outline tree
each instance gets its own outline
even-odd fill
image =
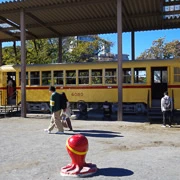
[[[62,58],[63,62],[85,62],[91,60],[97,60],[97,57],[98,53],[102,51],[104,46],[107,45],[111,47],[112,43],[98,37],[99,36],[94,36],[94,40],[89,42],[89,41],[83,42],[85,41],[79,41],[77,40],[73,37],[66,37],[62,39]],[[57,62],[58,56],[58,45],[59,43],[57,38],[52,38],[50,39],[42,39],[32,40],[26,41],[26,63],[29,64],[44,64],[53,63]],[[16,46],[15,42],[13,46],[14,47],[7,47],[3,48],[3,64],[20,64],[21,61],[20,56],[20,46]]]
[[[2,50],[3,57],[2,64],[20,64],[20,58],[21,60],[20,55],[20,47],[18,46],[16,46],[16,49],[14,45],[13,47],[11,46],[9,47],[4,47]]]
[[[26,41],[26,63],[29,64],[45,64],[52,63],[53,59],[57,59],[57,43],[51,42],[54,40],[50,39],[37,39],[39,40],[34,40]],[[20,52],[21,48],[20,46],[16,46],[15,42],[13,45],[13,47],[9,46],[10,47],[4,47],[3,50],[2,55],[3,53],[3,64],[19,64],[21,63],[21,59]]]
[[[97,36],[93,36],[93,40],[91,41],[83,41],[72,39],[71,40],[73,41],[69,41],[69,47],[70,47],[66,53],[65,52],[66,57],[64,60],[67,62],[82,62],[93,61],[97,61],[98,55],[101,51],[102,52],[105,46],[112,46],[112,43],[103,39],[102,39]]]
[[[38,39],[40,40],[35,40],[27,41],[27,64],[45,64],[52,63],[56,58],[57,60],[57,42],[52,39]]]
[[[171,41],[173,42],[165,43],[165,38],[160,38],[152,42],[152,46],[148,49],[143,52],[139,57],[137,57],[138,60],[145,59],[166,59],[178,57],[177,56],[178,51],[176,47],[180,42],[177,40]]]

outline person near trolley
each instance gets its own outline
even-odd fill
[[[65,118],[65,120],[70,131],[74,131],[73,130],[70,118],[72,114],[72,111],[70,107],[70,104],[65,93],[63,91],[62,95],[64,100],[66,104],[66,108],[64,110],[63,108],[62,118],[62,120],[64,116]]]
[[[50,103],[50,109],[52,114],[51,117],[50,123],[48,128],[43,130],[46,132],[51,133],[51,132],[55,127],[59,130],[55,133],[58,134],[63,134],[64,132],[63,125],[62,125],[60,116],[62,109],[61,103],[60,99],[61,101],[61,96],[60,94],[56,92],[56,90],[54,86],[50,86],[49,91],[51,92]]]
[[[166,92],[168,91],[164,92],[164,97],[161,98],[161,110],[163,114],[163,123],[162,127],[166,127],[166,124],[168,124],[167,127],[171,127],[172,123],[172,117],[173,103],[172,99],[169,95],[168,97],[168,92]]]
[[[12,99],[14,91],[13,88],[13,80],[9,75],[8,77],[7,89],[8,97],[8,101],[10,101]]]

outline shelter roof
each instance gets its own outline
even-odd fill
[[[6,2],[0,4],[0,42],[9,41],[20,40],[20,12],[23,8],[25,12],[26,36],[26,39],[32,39],[47,38],[63,36],[88,35],[92,34],[115,33],[117,32],[117,0],[13,0],[15,1]],[[123,32],[155,30],[167,29],[180,28],[180,0],[168,2],[165,0],[122,0],[122,26]]]

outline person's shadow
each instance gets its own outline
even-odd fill
[[[77,134],[81,134],[87,137],[94,137],[107,138],[122,137],[119,132],[106,131],[100,130],[74,130],[73,134],[69,132],[69,133],[66,132],[65,134],[70,134],[72,135]]]

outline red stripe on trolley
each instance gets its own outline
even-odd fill
[[[180,88],[180,85],[168,85],[168,88]]]
[[[8,88],[6,87],[0,87],[0,90],[6,90]]]
[[[124,88],[151,88],[151,85],[134,85],[126,86],[126,85],[122,87]]]

